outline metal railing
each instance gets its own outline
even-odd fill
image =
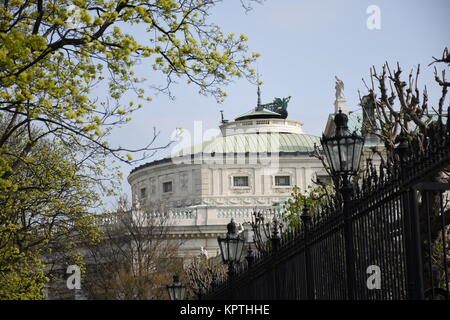
[[[310,218],[298,226],[284,231],[277,245],[269,245],[267,251],[257,253],[250,266],[246,260],[242,262],[233,278],[213,287],[203,299],[359,299],[368,300],[433,299],[449,299],[449,237],[450,211],[446,203],[445,191],[450,189],[450,184],[429,181],[450,164],[450,126],[442,124],[430,129],[430,138],[424,149],[412,149],[411,154],[398,159],[391,168],[381,168],[377,171],[371,166],[369,173],[356,185],[347,205],[349,214],[344,215],[343,202],[330,203],[319,208],[310,214]]]

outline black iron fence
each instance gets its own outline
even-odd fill
[[[450,126],[441,124],[431,131],[424,148],[411,149],[408,155],[404,155],[389,168],[380,168],[377,173],[373,165],[359,184],[355,185],[348,202],[331,203],[308,215],[303,213],[303,223],[297,227],[285,230],[277,244],[273,242],[269,249],[257,254],[253,262],[243,261],[235,276],[214,287],[203,299],[381,299],[386,300],[409,299],[449,299],[449,244],[448,226],[450,222],[450,215],[446,200],[446,190],[450,190],[450,183],[439,183],[439,175],[450,163]]]

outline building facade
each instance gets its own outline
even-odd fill
[[[258,101],[257,106],[231,122],[222,119],[220,126],[221,134],[213,139],[181,150],[168,157],[142,165],[132,170],[128,178],[132,191],[132,198],[142,206],[150,208],[165,208],[169,214],[172,236],[184,240],[180,255],[187,256],[198,255],[202,248],[214,255],[218,249],[217,236],[226,233],[226,225],[232,217],[239,224],[251,221],[251,215],[254,210],[266,209],[281,210],[280,203],[287,200],[291,195],[293,187],[297,186],[303,191],[307,190],[317,176],[327,175],[319,159],[310,156],[315,144],[320,145],[320,138],[303,132],[301,121],[287,119],[287,105],[289,98],[282,99],[276,98],[273,103],[263,104]]]

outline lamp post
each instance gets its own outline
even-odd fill
[[[185,286],[181,283],[179,279],[179,276],[176,272],[173,277],[173,283],[170,284],[166,286],[167,289],[169,294],[170,300],[183,300],[185,295],[186,290],[186,286]]]
[[[340,109],[334,119],[336,128],[334,136],[329,137],[323,136],[321,142],[333,176],[338,185],[337,186],[338,190],[342,197],[343,201],[344,229],[345,247],[346,255],[348,297],[351,301],[354,297],[355,283],[355,267],[352,223],[350,207],[351,203],[350,200],[353,190],[353,186],[349,179],[350,176],[356,175],[359,169],[364,143],[364,138],[356,134],[356,132],[351,133],[348,129],[348,117]]]
[[[236,266],[240,261],[242,254],[243,248],[245,241],[237,231],[237,225],[232,218],[231,221],[227,226],[227,232],[226,236],[222,238],[218,236],[218,241],[222,258],[224,264],[228,264],[228,273],[231,278],[234,275],[236,270]]]

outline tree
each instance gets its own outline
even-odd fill
[[[360,103],[363,109],[362,133],[368,138],[378,140],[383,146],[370,147],[369,151],[364,154],[367,164],[362,167],[358,176],[354,177],[355,186],[361,185],[361,180],[371,183],[371,177],[377,177],[373,158],[380,162],[380,172],[385,174],[392,170],[399,159],[396,150],[400,138],[406,138],[410,148],[420,152],[424,150],[431,140],[440,138],[435,135],[442,124],[449,126],[450,104],[445,113],[445,101],[450,83],[446,78],[445,69],[439,72],[435,66],[434,71],[435,80],[441,90],[441,95],[437,101],[436,108],[430,105],[426,85],[422,92],[419,88],[418,82],[420,71],[420,66],[408,75],[408,81],[402,80],[402,71],[398,62],[396,70],[391,71],[389,64],[385,63],[379,72],[372,66],[370,74],[370,87],[366,85],[369,94],[360,97]],[[422,193],[419,197],[419,216],[421,229],[422,249],[424,258],[425,283],[429,284],[432,276],[434,280],[434,287],[445,287],[444,249],[450,246],[449,241],[443,244],[443,232],[449,240],[450,209],[448,205],[448,200],[443,202],[444,214],[444,219],[439,214],[442,193],[438,191],[427,191],[427,197]],[[339,180],[332,176],[323,154],[317,145],[312,155],[322,161],[324,167],[332,178],[334,190],[331,185],[325,184],[319,181],[312,181],[317,186],[308,194],[302,194],[297,187],[293,189],[292,197],[288,201],[286,208],[288,213],[287,222],[289,226],[296,226],[300,223],[298,218],[303,206],[307,204],[312,215],[317,214],[317,208],[324,204],[339,201]],[[379,250],[382,243],[387,240],[380,228],[394,222],[387,220],[381,215],[373,226],[372,242]],[[450,177],[448,168],[424,178],[424,180],[439,182],[450,182]],[[443,52],[441,59],[436,57],[430,65],[438,63],[450,66],[450,57],[447,47]],[[386,247],[382,247],[385,254],[399,254]],[[355,253],[355,260],[367,259]],[[382,265],[383,261],[372,261],[378,265]],[[366,234],[359,234],[358,237],[364,238]],[[447,264],[450,264],[450,257],[447,256]],[[363,243],[360,239],[354,243]],[[428,249],[429,244],[431,249],[431,255]],[[447,117],[447,122],[441,120]],[[432,261],[431,271],[429,261]]]
[[[441,96],[438,101],[436,110],[433,106],[429,106],[427,86],[421,91],[418,84],[420,72],[420,65],[408,75],[408,82],[401,78],[402,72],[399,62],[393,72],[386,61],[379,73],[373,66],[370,74],[371,85],[370,89],[366,84],[369,93],[359,99],[367,120],[363,124],[364,131],[377,137],[384,145],[384,154],[380,153],[376,148],[372,148],[372,152],[380,156],[383,167],[391,168],[396,157],[395,148],[398,142],[398,136],[402,131],[405,135],[409,142],[413,142],[415,147],[423,150],[426,145],[427,138],[432,138],[431,135],[435,126],[439,125],[440,120],[444,115],[444,104],[449,84],[445,78],[445,70],[442,70],[442,80],[439,75],[436,66],[434,70],[436,83],[441,87]],[[446,48],[441,59],[437,59],[429,65],[435,63],[445,63],[450,67],[450,57]],[[374,83],[378,85],[378,94]]]
[[[309,212],[314,212],[318,207],[331,199],[334,195],[334,190],[330,184],[316,179],[314,182],[313,180],[314,186],[310,188],[303,194],[298,186],[294,186],[291,194],[291,198],[289,198],[285,206],[286,212],[287,213],[284,217],[288,227],[296,227],[301,223],[299,217],[303,210],[305,206],[311,211]]]
[[[278,236],[283,236],[287,234],[292,230],[299,227],[303,224],[301,216],[306,206],[310,214],[315,214],[321,206],[326,204],[335,197],[335,192],[331,184],[317,179],[312,181],[315,184],[303,193],[298,186],[293,186],[291,196],[280,208],[276,209],[262,210],[254,211],[252,215],[252,219],[249,223],[253,234],[253,240],[255,247],[257,253],[268,253],[272,245],[271,240],[275,229]],[[318,149],[316,149],[317,154],[320,156]]]
[[[170,239],[168,232],[170,221],[166,211],[156,212],[145,208],[135,209],[127,208],[123,202],[117,211],[105,216],[108,220],[103,226],[103,235],[98,243],[93,245],[81,242],[78,251],[84,255],[85,273],[83,283],[83,288],[91,299],[115,299],[136,300],[162,299],[167,296],[165,285],[171,282],[172,276],[175,272],[182,273],[182,261],[178,252],[181,242],[175,239]]]
[[[369,93],[361,98],[361,105],[366,116],[366,120],[363,124],[363,130],[376,137],[384,144],[384,149],[372,148],[372,154],[377,155],[381,162],[381,169],[388,171],[392,169],[398,156],[394,150],[401,138],[405,138],[410,148],[421,152],[426,149],[431,140],[438,139],[439,130],[442,125],[449,127],[450,103],[445,111],[446,97],[450,83],[446,78],[446,69],[439,71],[435,65],[434,74],[435,81],[441,90],[441,95],[436,104],[430,104],[426,85],[422,91],[419,86],[420,65],[409,73],[408,80],[402,79],[402,70],[398,62],[396,68],[392,71],[387,61],[379,72],[372,66],[370,76],[371,86],[366,86]],[[430,283],[431,277],[435,280],[434,287],[442,286],[443,274],[446,270],[438,264],[443,262],[443,247],[449,247],[448,243],[443,244],[442,222],[444,226],[444,233],[448,233],[450,222],[450,209],[446,206],[442,217],[439,216],[442,192],[438,191],[427,191],[427,196],[422,191],[419,202],[419,216],[424,257],[424,261],[432,260],[434,265],[430,271],[428,263],[424,264],[426,283]],[[448,168],[423,178],[427,181],[446,183],[450,182],[450,172]],[[450,67],[450,55],[446,47],[441,58],[434,58],[430,65],[440,64]],[[428,244],[433,248],[431,257],[427,249]],[[447,122],[443,121],[446,116]]]
[[[170,88],[177,79],[183,79],[197,86],[201,94],[210,94],[220,100],[226,95],[222,87],[237,77],[245,76],[251,78],[255,71],[250,66],[259,54],[247,54],[246,35],[223,34],[220,27],[208,21],[208,12],[220,1],[210,0],[95,0],[58,0],[52,1],[6,0],[0,6],[0,199],[2,203],[0,215],[0,266],[7,293],[0,294],[2,298],[42,298],[42,287],[46,277],[42,274],[41,257],[54,247],[61,248],[61,242],[55,243],[73,233],[81,235],[88,231],[95,238],[92,209],[98,206],[99,195],[95,190],[114,195],[118,171],[105,164],[109,156],[130,163],[147,157],[167,145],[155,146],[156,132],[147,145],[137,149],[110,146],[105,138],[114,128],[131,121],[130,114],[151,99],[144,91],[144,79],[137,77],[134,72],[139,63],[147,63],[149,72],[165,76],[164,85],[152,84],[155,89],[170,94]],[[125,92],[133,93],[140,103],[134,102],[124,105],[121,99]],[[92,90],[103,83],[109,91],[100,97],[92,96]],[[149,36],[146,40],[138,40],[131,34],[143,31]],[[133,159],[132,153],[142,151],[141,159]],[[249,2],[242,0],[242,4],[247,10]],[[17,292],[11,288],[17,284]]]
[[[2,113],[10,115],[10,122],[0,137],[0,149],[18,128],[37,123],[44,131],[41,135],[51,135],[69,145],[77,145],[101,152],[106,151],[127,162],[133,161],[131,154],[125,155],[120,151],[154,151],[151,140],[147,146],[137,150],[109,146],[103,137],[115,127],[130,120],[129,114],[143,105],[132,103],[128,106],[120,105],[120,99],[125,92],[133,91],[138,99],[151,101],[142,88],[143,79],[136,77],[134,70],[139,63],[148,62],[149,71],[161,72],[166,78],[166,85],[155,87],[170,94],[170,86],[179,78],[198,86],[201,94],[213,94],[220,101],[225,95],[222,87],[230,82],[233,77],[252,76],[255,71],[249,66],[259,54],[246,55],[246,35],[224,34],[218,26],[208,22],[208,11],[220,1],[210,0],[158,0],[154,1],[122,0],[102,0],[98,1],[78,0],[39,1],[15,0],[4,2],[0,12],[0,109]],[[105,80],[109,90],[105,98],[89,96],[92,88]],[[149,34],[147,41],[139,41],[132,35],[133,31]],[[30,145],[41,136],[30,136],[29,141]],[[128,32],[124,32],[119,26],[126,26]]]
[[[193,257],[186,265],[184,269],[186,275],[187,285],[190,291],[199,299],[205,294],[210,291],[215,284],[222,282],[227,278],[227,267],[222,263],[220,255],[213,257],[209,257],[202,255],[199,257]]]
[[[60,143],[44,138],[39,140],[25,157],[19,154],[27,143],[25,130],[22,128],[14,132],[11,140],[3,146],[2,169],[3,176],[8,176],[7,183],[0,184],[0,299],[35,299],[44,297],[43,288],[49,279],[52,267],[45,258],[49,254],[55,256],[65,255],[68,249],[81,237],[94,241],[98,235],[98,230],[93,223],[94,217],[90,209],[95,208],[98,203],[98,196],[90,191],[94,185],[95,176],[85,176],[84,161],[77,160],[76,150],[69,149]],[[12,166],[19,160],[21,171],[13,171]],[[40,134],[38,129],[28,128],[36,134]],[[4,128],[6,122],[0,121],[0,128]]]
[[[5,246],[3,245],[0,251],[0,258],[2,261],[1,267],[0,288],[0,300],[21,300],[38,299],[43,298],[43,291],[45,284],[48,280],[45,274],[43,266],[43,262],[30,252],[22,253],[11,245]],[[1,235],[5,235],[4,230]]]

